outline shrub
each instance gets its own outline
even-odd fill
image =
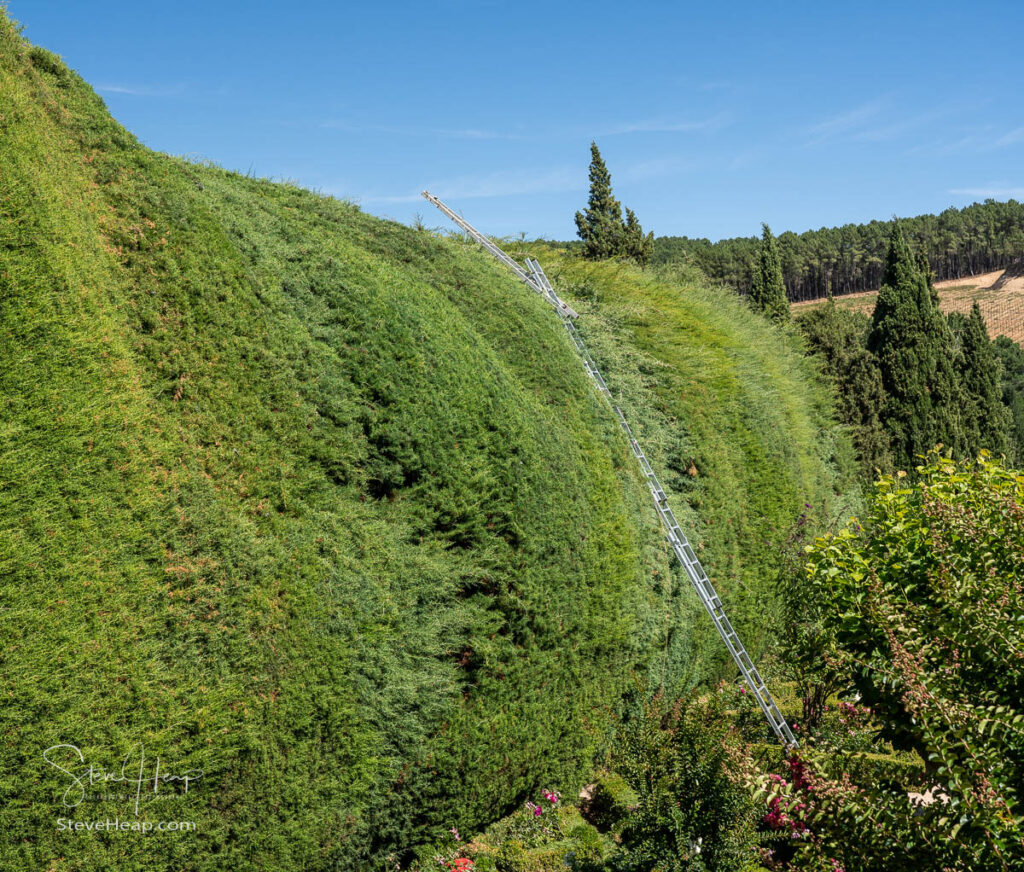
[[[928,776],[940,799],[924,809],[910,806],[905,783],[881,782],[865,787],[849,783],[826,800],[816,800],[818,834],[851,869],[1012,869],[1024,865],[1024,823],[1021,788],[1024,777],[1024,490],[1024,476],[982,455],[976,462],[956,463],[936,451],[929,454],[914,485],[902,474],[881,478],[866,522],[817,541],[810,550],[808,594],[822,607],[822,631],[834,656],[843,661],[860,695],[896,746],[915,750],[928,763]],[[818,775],[836,789],[840,777],[818,760]]]
[[[601,832],[614,831],[628,815],[638,800],[638,795],[625,781],[620,775],[613,773],[604,773],[595,782],[590,800],[586,804],[585,815]]]
[[[637,804],[623,823],[621,833],[623,852],[612,862],[615,869],[632,872],[702,870],[727,872],[756,868],[757,844],[754,805],[740,774],[751,768],[736,732],[730,728],[719,694],[681,699],[669,708],[661,696],[656,696],[623,725],[616,742],[615,767],[638,796]]]

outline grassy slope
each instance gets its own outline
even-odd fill
[[[849,489],[853,460],[849,443],[832,425],[831,400],[812,362],[802,355],[799,338],[752,315],[735,295],[714,287],[696,270],[677,269],[670,273],[642,273],[627,265],[560,259],[549,270],[581,311],[581,330],[654,465],[675,497],[673,505],[754,655],[765,651],[775,613],[773,587],[787,539],[844,515],[852,507],[837,495]],[[669,668],[676,682],[688,684],[715,674],[730,674],[720,643],[679,577],[674,585],[681,602]],[[542,245],[534,253],[550,262],[559,252]]]
[[[667,557],[625,444],[545,306],[475,250],[366,216],[344,203],[151,153],[110,120],[100,99],[51,55],[27,47],[0,15],[0,683],[0,732],[3,752],[0,866],[14,868],[225,869],[352,868],[453,824],[469,829],[496,817],[540,784],[566,787],[591,755],[632,667],[663,674],[662,651],[683,647],[691,602],[670,587]],[[67,780],[41,761],[42,749],[61,742],[79,745],[89,762],[115,769],[133,744],[173,771],[205,770],[192,794],[143,810],[143,817],[197,821],[195,836],[56,833],[58,815],[88,819],[131,814],[123,802],[93,802],[71,814],[59,805]],[[798,480],[778,493],[749,488],[788,518],[802,495],[829,486],[815,453],[799,452]],[[726,452],[701,469],[699,492],[714,473],[745,479]],[[704,520],[718,523],[722,499],[694,501]],[[700,673],[690,651],[672,657],[679,674]],[[786,436],[739,431],[718,438],[783,441]],[[715,405],[719,388],[708,381],[704,400]]]
[[[40,760],[41,750],[60,741],[79,745],[89,760],[112,767],[138,741],[167,767],[205,770],[194,796],[165,808],[164,817],[198,821],[197,837],[81,838],[73,854],[81,868],[169,868],[202,856],[200,868],[323,868],[414,841],[435,823],[481,824],[542,780],[562,781],[588,758],[594,739],[577,726],[613,706],[631,665],[644,664],[661,608],[646,571],[658,535],[619,437],[544,309],[486,259],[428,235],[372,219],[343,203],[152,154],[114,125],[93,93],[44,53],[27,51],[3,23],[0,266],[4,445],[0,457],[4,774],[3,867],[39,868],[68,849],[54,828],[63,781]],[[125,809],[96,803],[89,817]]]

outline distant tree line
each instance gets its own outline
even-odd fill
[[[924,215],[902,221],[905,237],[914,250],[923,252],[936,280],[965,277],[1006,267],[1024,258],[1024,203],[987,201],[960,209],[950,208],[938,215]],[[799,301],[876,289],[883,284],[889,240],[889,222],[873,221],[866,224],[851,224],[801,233],[783,232],[777,240],[783,278],[788,300]],[[652,264],[664,264],[685,260],[697,265],[706,273],[749,295],[758,272],[759,243],[755,236],[716,241],[683,237],[660,237],[654,240]]]
[[[1004,338],[993,344],[977,303],[969,315],[941,313],[929,265],[923,253],[913,251],[900,222],[890,224],[888,247],[880,277],[881,289],[871,318],[829,302],[801,315],[796,321],[811,351],[818,354],[837,391],[839,419],[849,427],[867,474],[873,478],[873,470],[911,469],[939,442],[959,456],[976,456],[983,448],[1019,463],[1024,458],[1024,350]]]

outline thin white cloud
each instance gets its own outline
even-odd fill
[[[157,86],[126,84],[104,84],[96,86],[96,91],[134,96],[157,97],[168,97],[181,95],[185,89],[182,85],[164,86]]]
[[[888,98],[879,98],[813,125],[807,131],[810,138],[808,144],[815,145],[834,140],[845,140],[853,142],[884,142],[899,139],[913,134],[929,124],[949,117],[959,111],[955,105],[949,104],[939,106],[929,111],[910,115],[903,114],[899,108],[892,106]]]
[[[945,109],[907,117],[895,122],[870,127],[852,134],[852,138],[857,141],[868,141],[877,142],[893,140],[911,133],[927,123],[938,119],[947,114]]]
[[[588,135],[598,139],[605,137],[642,133],[681,133],[714,132],[729,123],[729,118],[724,112],[712,117],[693,121],[670,119],[651,119],[623,122],[596,130],[571,127],[535,130],[530,133],[474,128],[455,128],[423,127],[352,122],[343,120],[328,120],[320,123],[320,127],[358,133],[377,133],[413,137],[433,137],[476,140],[522,140],[539,137],[556,138],[577,137],[581,135]]]
[[[676,89],[686,92],[710,92],[735,90],[739,87],[736,81],[729,79],[700,79],[690,76],[674,76],[667,84]]]
[[[992,147],[1000,148],[1019,143],[1024,143],[1024,127],[1018,127],[1008,132],[992,142]]]
[[[873,120],[881,113],[886,104],[885,99],[877,99],[825,119],[809,127],[806,132],[810,137],[813,144],[819,143],[855,132],[862,132],[866,122]]]
[[[713,132],[728,124],[729,118],[724,112],[710,118],[696,121],[682,121],[667,119],[654,119],[622,123],[599,131],[596,135],[600,137],[631,134],[636,133],[672,133],[695,132]]]
[[[430,181],[423,187],[442,199],[455,201],[466,199],[495,198],[582,191],[587,189],[588,180],[578,167],[563,167],[544,170],[511,170]],[[615,176],[623,181],[636,182],[672,175],[693,168],[693,162],[678,158],[663,158],[645,161],[631,165]],[[398,204],[418,202],[422,194],[417,191],[398,195],[367,194],[350,198],[360,204]],[[350,194],[333,188],[330,192],[336,196],[349,198]]]
[[[712,91],[726,90],[734,88],[735,86],[733,82],[728,80],[720,80],[716,81],[708,81],[701,83],[696,86],[698,90],[707,92]]]
[[[989,136],[974,133],[970,133],[956,139],[945,142],[930,140],[907,149],[906,155],[925,154],[947,154],[968,151],[983,150],[986,144],[991,142]]]
[[[986,199],[1024,199],[1024,187],[1000,186],[993,186],[990,187],[951,189],[948,193],[960,196],[965,196]]]
[[[959,138],[944,143],[940,142],[927,142],[908,150],[907,154],[924,153],[937,153],[942,154],[964,152],[990,152],[1024,142],[1024,127],[1018,127],[1002,133],[997,130],[991,125],[987,125]]]
[[[440,198],[453,200],[495,197],[506,197],[582,190],[586,188],[586,179],[577,168],[557,168],[543,171],[517,170],[496,172],[487,174],[463,176],[446,180],[437,180],[429,183],[424,187]],[[418,201],[422,195],[418,192],[399,195],[367,195],[355,198],[358,202],[386,204],[408,203]]]
[[[338,120],[329,120],[321,123],[320,127],[358,133],[377,133],[413,137],[434,137],[483,140],[494,139],[520,139],[524,138],[521,134],[483,129],[471,128],[458,128],[410,127],[355,123]]]
[[[628,167],[621,173],[621,179],[628,181],[642,181],[674,175],[695,168],[694,162],[686,159],[674,157],[658,158],[640,162]],[[613,181],[620,177],[620,173],[613,174]]]

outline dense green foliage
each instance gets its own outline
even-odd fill
[[[824,371],[835,387],[837,416],[844,425],[848,426],[866,479],[872,479],[875,469],[887,470],[891,468],[892,460],[888,433],[883,426],[881,417],[885,392],[877,359],[867,348],[867,337],[872,323],[867,316],[837,306],[831,301],[799,316],[796,323],[811,349],[816,353]]]
[[[1024,640],[1024,477],[986,458],[958,465],[935,451],[911,486],[901,477],[883,477],[865,521],[817,542],[810,553],[808,598],[819,603],[830,659],[845,669],[852,686],[882,725],[882,735],[917,751],[928,763],[928,780],[940,794],[932,805],[914,811],[900,785],[867,789],[843,779],[819,784],[817,806],[805,819],[848,869],[878,870],[951,869],[1018,869],[1024,865],[1024,738],[1024,670],[1021,658]]]
[[[1002,391],[1003,401],[1010,413],[1009,450],[1011,460],[1017,468],[1024,467],[1024,348],[1004,336],[996,339],[994,343],[994,349],[1002,365]]]
[[[588,769],[624,689],[636,673],[653,683],[696,683],[728,667],[687,587],[670,572],[667,550],[623,437],[546,305],[474,248],[364,215],[349,204],[150,152],[110,119],[101,100],[53,55],[28,46],[0,15],[0,553],[0,728],[4,754],[1,866],[42,869],[66,855],[82,870],[354,868],[411,850],[454,824],[469,829],[495,819],[543,784],[558,789]],[[829,513],[838,484],[827,398],[799,354],[737,302],[693,279],[653,282],[625,265],[579,264],[565,268],[570,293],[590,294],[596,344],[629,400],[659,402],[635,419],[680,488],[677,504],[758,651],[771,616],[772,546],[804,501]],[[111,770],[139,746],[166,771],[203,770],[189,794],[143,805],[142,817],[196,821],[195,834],[67,834],[55,829],[55,818],[134,817],[122,801],[102,799],[71,811],[60,804],[68,778],[41,759],[44,748],[73,743],[91,764]]]
[[[723,682],[714,692],[690,693],[670,704],[662,695],[637,691],[626,707],[628,714],[617,727],[605,765],[576,797],[564,797],[546,790],[512,814],[471,839],[447,838],[422,854],[414,872],[438,869],[477,872],[751,872],[759,867],[759,809],[751,776],[756,764],[736,725],[737,712],[726,707],[739,697],[736,686]],[[753,704],[746,698],[741,706],[748,715]]]
[[[963,439],[965,445],[983,447],[998,456],[1005,454],[1009,447],[1010,405],[1003,402],[1002,363],[990,338],[979,307],[975,302],[968,318],[951,313],[949,320],[954,333],[955,355],[954,359],[961,389]]]
[[[931,270],[938,280],[958,278],[1003,268],[1024,258],[1024,204],[1012,200],[1002,203],[989,200],[960,209],[950,208],[938,215],[923,215],[902,220],[911,247],[926,253]],[[801,233],[785,232],[778,237],[782,267],[789,299],[796,301],[877,289],[882,284],[889,239],[889,221],[874,221],[864,224],[851,224]],[[708,275],[748,293],[757,270],[758,244],[756,237],[729,238],[712,244],[708,239],[692,239],[685,237],[659,237],[654,244],[653,264],[665,264],[688,261],[702,268]]]
[[[670,706],[657,696],[623,725],[616,740],[613,764],[638,797],[618,830],[623,850],[611,867],[619,872],[745,872],[758,868],[755,806],[737,763],[742,754],[740,737],[725,715],[720,694],[710,694],[702,699],[684,698]]]
[[[553,248],[536,246],[527,250],[538,256],[580,313],[579,329],[672,499],[673,508],[728,605],[730,615],[755,659],[766,650],[777,622],[776,581],[779,571],[778,551],[803,515],[824,522],[850,510],[836,495],[847,490],[855,474],[852,448],[833,425],[831,394],[795,339],[756,315],[735,295],[713,287],[695,270],[656,275],[619,263],[596,263],[558,255]],[[733,667],[681,571],[672,566],[673,630],[665,640],[667,688],[685,688],[710,676],[732,675]]]
[[[583,243],[583,253],[586,258],[593,260],[607,259],[617,255],[622,251],[624,229],[621,203],[613,196],[610,174],[596,144],[591,142],[591,161],[589,169],[589,189],[588,204],[585,212],[576,212],[575,219],[578,235]]]
[[[787,300],[777,242],[768,225],[763,223],[763,232],[758,251],[758,260],[754,270],[749,296],[749,301],[752,308],[776,321],[782,322],[790,319],[789,304]]]
[[[1002,455],[1015,447],[1010,432],[1012,399],[1001,378],[1002,364],[996,346],[991,342],[979,307],[975,304],[969,317],[942,314],[926,263],[912,254],[898,222],[893,222],[883,284],[870,323],[861,315],[838,307],[833,300],[805,312],[797,320],[798,327],[837,390],[839,419],[850,428],[867,477],[873,469],[914,468],[917,459],[939,442],[951,448],[959,456],[973,456],[983,449]]]
[[[643,672],[667,633],[667,607],[654,573],[667,574],[667,561],[626,444],[544,305],[474,249],[371,218],[344,203],[151,153],[110,120],[101,101],[53,56],[24,45],[6,19],[0,19],[0,349],[3,443],[0,449],[0,642],[4,676],[0,714],[4,762],[1,867],[35,869],[72,853],[79,869],[348,868],[417,842],[442,823],[483,824],[542,780],[556,785],[587,764],[597,740],[579,725],[606,720],[634,668]],[[40,756],[58,742],[79,746],[89,763],[114,770],[134,745],[167,771],[204,770],[188,796],[143,807],[143,817],[196,821],[196,835],[77,837],[72,849],[54,819],[134,816],[123,802],[92,802],[73,812],[60,806],[67,779]]]
[[[622,221],[622,206],[613,195],[611,184],[611,176],[596,144],[592,141],[589,174],[590,187],[586,211],[576,213],[575,218],[578,235],[583,244],[582,253],[585,258],[592,260],[619,258],[630,259],[642,267],[648,263],[653,252],[654,239],[653,232],[645,235],[634,211],[626,208],[626,221]]]
[[[889,434],[894,461],[902,469],[913,468],[917,458],[939,442],[962,451],[966,443],[963,432],[961,400],[963,395],[952,360],[952,338],[947,320],[940,310],[929,276],[921,269],[904,236],[899,222],[893,222],[882,285],[874,311],[867,346],[877,359],[886,395],[882,410],[882,420]]]
[[[631,209],[626,208],[626,220],[624,226],[623,256],[634,262],[641,267],[645,267],[649,262],[653,252],[654,237],[652,232],[645,234],[635,214]]]

